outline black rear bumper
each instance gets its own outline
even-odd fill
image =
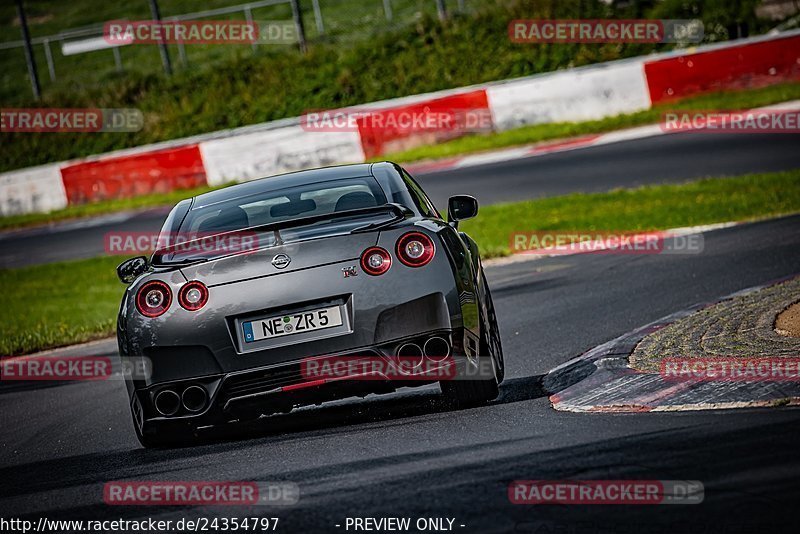
[[[354,362],[355,368],[368,368],[366,362],[378,362],[377,371],[352,375],[309,377],[303,361],[298,361],[225,374],[199,376],[135,389],[130,400],[135,422],[141,431],[155,427],[201,427],[277,413],[288,412],[295,408],[340,399],[392,392],[403,387],[416,387],[436,382],[459,373],[464,368],[468,355],[475,356],[478,342],[471,333],[462,329],[434,331],[404,338],[358,351],[313,358],[316,362],[332,360]],[[434,337],[445,338],[451,347],[447,358],[422,356],[424,364],[409,373],[398,368],[396,356],[399,348],[410,343],[423,347],[425,342]],[[175,414],[163,414],[157,409],[156,400],[162,392],[173,392],[181,398],[186,389],[198,386],[205,388],[208,398],[205,407],[195,413],[181,406]]]

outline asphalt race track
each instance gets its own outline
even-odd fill
[[[706,233],[704,253],[696,255],[587,255],[542,259],[488,269],[506,354],[507,376],[499,400],[482,408],[452,411],[443,404],[435,388],[333,404],[261,420],[248,426],[217,432],[199,447],[164,451],[142,450],[134,437],[122,382],[108,381],[41,387],[35,384],[0,387],[0,516],[61,519],[242,517],[255,514],[280,517],[278,532],[344,532],[346,517],[430,517],[454,519],[454,531],[563,533],[582,532],[796,532],[796,517],[800,468],[796,453],[800,410],[788,408],[693,413],[583,414],[555,412],[550,406],[540,378],[551,368],[602,342],[677,310],[800,271],[800,215]],[[292,481],[302,490],[298,505],[281,508],[177,508],[107,507],[101,499],[104,481],[123,480],[229,480]],[[513,479],[577,479],[700,480],[706,488],[703,504],[658,506],[523,506],[510,504],[506,490]],[[753,150],[753,160],[767,157]]]
[[[800,165],[800,153],[795,135],[757,135],[681,133],[640,139],[470,168],[432,174],[419,179],[436,204],[446,206],[446,198],[456,192],[472,194],[483,204],[518,201],[524,199],[568,194],[574,192],[600,192],[622,187],[627,188],[660,183],[681,182],[709,177],[730,176],[762,172],[773,172],[794,169]]]
[[[472,194],[483,204],[511,201],[578,192],[593,192],[658,183],[679,182],[706,177],[732,176],[749,173],[787,170],[800,167],[800,156],[796,136],[773,134],[717,134],[683,133],[640,139],[511,161],[417,176],[419,180],[436,205],[442,207],[450,195],[459,193]],[[168,211],[160,208],[136,213],[116,214],[87,221],[69,222],[48,227],[0,233],[0,269],[72,259],[95,257],[104,253],[104,236],[110,232],[158,232]]]

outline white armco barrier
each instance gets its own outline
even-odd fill
[[[58,163],[23,169],[0,174],[0,216],[5,216],[36,212],[47,212],[53,210],[65,208],[67,204],[67,199]]]
[[[635,60],[624,60],[583,68],[539,75],[489,86],[487,90],[489,106],[496,130],[502,131],[533,124],[594,120],[623,113],[628,113],[648,109],[650,105],[649,93],[644,72],[644,58]]]
[[[340,164],[363,162],[365,158],[358,132],[307,132],[299,124],[271,130],[261,131],[201,142],[199,146],[209,185],[215,186],[234,181],[239,182],[303,169]]]

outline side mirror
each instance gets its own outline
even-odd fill
[[[117,267],[117,275],[121,282],[128,284],[132,283],[138,276],[147,271],[148,267],[148,262],[146,257],[140,256],[128,260],[124,262]]]
[[[472,218],[476,216],[478,212],[478,202],[474,197],[467,195],[456,195],[449,198],[448,203],[448,222],[452,225],[457,228],[458,221]]]

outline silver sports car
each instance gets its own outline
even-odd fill
[[[445,221],[415,180],[401,166],[386,162],[317,169],[265,178],[221,189],[179,202],[168,215],[159,237],[159,246],[150,259],[140,257],[125,261],[116,271],[127,287],[118,315],[117,334],[121,356],[126,366],[149,369],[145,375],[127,377],[126,382],[136,435],[145,448],[189,443],[199,428],[251,419],[333,399],[394,391],[401,387],[439,383],[443,393],[459,406],[475,405],[495,399],[505,370],[495,313],[475,242],[458,228],[458,222],[477,215],[477,201],[468,195],[451,196]]]

